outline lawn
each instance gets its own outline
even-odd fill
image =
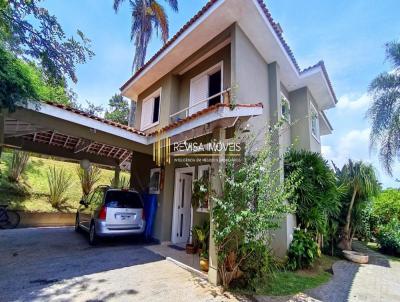
[[[67,192],[67,204],[71,207],[70,211],[77,207],[82,196],[81,186],[76,171],[78,164],[70,162],[46,158],[31,156],[29,160],[28,165],[21,182],[23,188],[25,188],[28,194],[22,194],[15,185],[10,184],[7,179],[8,168],[12,157],[11,152],[3,152],[1,159],[0,168],[1,173],[0,178],[0,204],[8,204],[10,208],[20,210],[31,212],[57,212],[58,210],[53,208],[48,201],[47,197],[49,189],[47,179],[47,172],[49,168],[54,166],[59,169],[65,169],[71,176],[71,184]],[[101,169],[101,178],[97,185],[105,185],[109,184],[114,175],[114,170]],[[129,173],[122,172],[121,175],[129,179]]]
[[[341,259],[324,255],[323,255],[318,259],[316,261],[313,267],[309,269],[299,270],[294,272],[290,271],[280,271],[276,272],[267,279],[260,283],[255,293],[246,291],[239,290],[239,292],[249,295],[274,296],[285,296],[297,294],[324,284],[330,280],[333,275],[327,271],[331,271],[333,263]]]

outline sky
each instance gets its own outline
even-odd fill
[[[400,187],[395,179],[400,177],[400,164],[395,164],[393,178],[387,175],[381,167],[376,151],[369,149],[369,136],[370,126],[365,114],[371,100],[367,93],[369,83],[380,73],[390,70],[390,65],[385,60],[384,44],[389,41],[400,40],[400,0],[337,0],[333,1],[309,0],[270,0],[265,1],[275,21],[280,23],[285,39],[292,49],[301,68],[306,68],[322,59],[325,63],[336,94],[339,100],[337,107],[326,112],[334,130],[333,134],[322,137],[322,153],[326,159],[334,161],[338,166],[342,166],[349,158],[366,161],[373,164],[384,187]],[[113,0],[44,0],[42,5],[55,15],[68,36],[80,29],[92,40],[92,48],[96,55],[87,63],[77,67],[78,83],[70,85],[78,95],[78,99],[82,104],[86,100],[105,107],[112,95],[119,92],[119,87],[133,74],[131,69],[134,53],[133,44],[130,40],[130,8],[127,1],[116,15],[112,8]],[[175,13],[168,9],[171,36],[205,4],[207,0],[179,0],[179,13]],[[159,37],[154,36],[148,48],[148,58],[162,46]]]

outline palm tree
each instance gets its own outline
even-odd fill
[[[353,210],[355,203],[361,203],[367,201],[378,193],[381,188],[376,176],[374,167],[370,164],[365,163],[361,161],[353,162],[350,158],[348,162],[341,170],[335,167],[338,178],[341,184],[346,185],[348,188],[347,198],[350,198],[349,206],[345,208],[345,223],[343,229],[342,238],[339,247],[347,250],[351,250],[352,241],[356,227],[354,224]]]
[[[393,41],[386,44],[386,59],[392,64],[393,70],[379,75],[372,81],[369,88],[369,93],[373,96],[373,101],[367,113],[368,116],[372,123],[370,138],[371,142],[371,146],[380,146],[379,154],[382,164],[387,172],[392,176],[392,166],[396,157],[399,158],[400,146],[400,42]]]
[[[168,18],[164,8],[157,0],[128,0],[132,11],[131,37],[131,41],[134,41],[135,47],[136,49],[132,69],[137,70],[144,65],[148,44],[155,29],[157,33],[161,29],[161,37],[164,44],[167,42],[169,35],[169,27]],[[176,13],[178,10],[178,0],[165,0]],[[114,0],[113,9],[117,12],[121,5],[126,0]]]

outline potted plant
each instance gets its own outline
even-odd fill
[[[200,269],[205,272],[208,272],[209,268],[209,257],[208,250],[204,251],[203,251],[200,256]]]
[[[200,208],[198,207],[204,208],[208,208],[209,183],[205,176],[204,176],[199,179],[198,179],[193,182],[192,203],[192,207],[195,208]]]
[[[208,259],[209,232],[210,228],[209,221],[205,221],[203,225],[198,225],[193,227],[193,233],[197,235],[195,235],[197,239],[199,249],[200,259],[200,268],[207,273],[209,264]]]

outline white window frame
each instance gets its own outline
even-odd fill
[[[310,107],[311,111],[310,116],[310,128],[312,136],[318,141],[316,142],[320,142],[320,137],[319,139],[320,134],[319,123],[319,114],[316,108],[310,99]],[[314,133],[313,128],[313,114],[315,114],[316,120],[316,133]]]
[[[141,123],[140,127],[141,131],[143,131],[151,128],[159,124],[160,123],[160,119],[161,105],[162,98],[161,91],[162,93],[162,88],[160,88],[158,89],[143,99],[142,103],[141,114]],[[158,117],[158,121],[145,125],[147,124],[143,124],[144,110],[143,112],[144,104],[144,103],[153,100],[153,102],[155,101],[154,100],[158,95],[160,99],[159,107],[158,110],[159,110]],[[151,114],[154,115],[154,104],[153,105],[153,110]]]
[[[289,123],[290,123],[290,103],[287,97],[281,92],[281,114],[283,119]],[[286,117],[283,112],[283,107],[284,109],[283,105],[282,100],[285,100],[287,102],[288,106],[288,116]]]
[[[222,93],[224,85],[224,72],[223,61],[221,61],[216,64],[192,78],[190,79],[189,94],[189,107],[193,105],[193,104],[190,103],[192,98],[192,90],[191,92],[192,83],[202,77],[206,75],[210,75],[213,74],[219,70],[221,71],[221,85],[220,90]],[[220,99],[221,102],[222,100],[222,95],[221,93]],[[207,101],[207,107],[205,108],[208,108],[208,103]],[[197,100],[197,102],[201,101],[202,100]],[[209,90],[208,93],[209,95]]]

